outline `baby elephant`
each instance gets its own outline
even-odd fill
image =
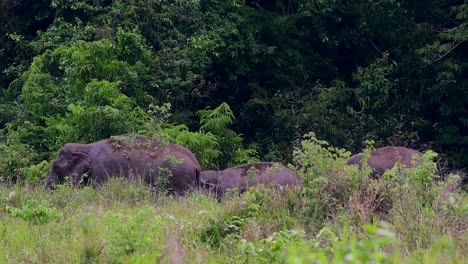
[[[407,168],[411,168],[416,166],[420,164],[422,160],[422,153],[416,150],[408,148],[402,147],[398,147],[388,146],[373,150],[367,162],[369,166],[373,171],[371,175],[374,178],[381,176],[385,171],[391,169],[398,163],[402,165]],[[363,153],[359,153],[352,156],[347,160],[347,165],[361,165],[361,161],[363,157]]]
[[[202,171],[200,175],[200,182],[203,187],[215,192],[216,196],[222,196],[229,190],[237,187],[241,193],[249,187],[259,184],[263,184],[267,187],[276,186],[297,186],[302,184],[298,176],[286,167],[278,163],[270,162],[258,162],[256,163],[242,165],[224,170],[221,171],[209,170]]]

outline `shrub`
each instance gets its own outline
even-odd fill
[[[200,110],[197,113],[200,118],[200,130],[195,132],[189,131],[188,127],[184,125],[176,125],[168,123],[171,105],[168,103],[161,106],[151,105],[148,114],[153,118],[148,126],[148,130],[163,141],[177,143],[191,150],[197,158],[202,168],[221,168],[242,163],[258,161],[256,154],[255,145],[250,145],[247,149],[243,145],[243,136],[232,131],[229,127],[234,121],[234,114],[227,103],[221,103],[217,108]]]
[[[141,179],[133,182],[129,182],[126,178],[118,177],[114,178],[110,178],[101,188],[98,193],[100,200],[106,204],[111,205],[117,203],[115,202],[134,205],[138,205],[145,204],[152,200],[153,196],[157,196],[161,194],[166,192],[166,190],[162,190],[159,187],[155,190],[145,182]]]
[[[293,170],[303,179],[303,187],[301,191],[305,205],[305,209],[304,214],[315,222],[311,223],[314,227],[320,229],[322,222],[329,218],[334,216],[337,212],[343,209],[352,195],[358,192],[359,188],[366,179],[362,174],[358,173],[356,168],[346,166],[346,159],[351,154],[343,149],[336,148],[329,146],[327,142],[317,139],[314,133],[310,133],[305,135],[300,148],[294,149]]]
[[[38,224],[45,224],[53,220],[57,220],[59,217],[59,213],[55,207],[48,206],[45,202],[41,202],[34,200],[30,200],[20,208],[13,207],[8,205],[4,208],[14,217],[19,218],[37,225]]]
[[[391,225],[384,223],[379,224],[367,224],[365,227],[365,238],[359,238],[345,226],[341,233],[336,233],[327,228],[322,229],[317,236],[309,241],[305,240],[301,240],[285,249],[287,262],[285,263],[400,263],[401,261],[398,251],[398,242]]]
[[[302,199],[300,214],[313,234],[327,225],[338,227],[343,224],[341,218],[346,219],[346,223],[359,234],[363,234],[368,224],[376,223],[382,220],[393,224],[395,235],[401,240],[402,251],[412,251],[431,248],[436,240],[448,232],[458,239],[464,240],[459,231],[462,222],[466,220],[466,215],[461,212],[467,209],[462,204],[467,202],[467,198],[460,190],[460,177],[451,177],[445,181],[441,181],[436,171],[436,166],[432,160],[436,154],[430,151],[424,153],[424,160],[419,166],[409,169],[402,169],[399,165],[385,172],[383,176],[378,179],[369,179],[370,169],[364,160],[362,168],[359,172],[355,166],[345,166],[345,158],[349,155],[346,151],[328,146],[328,142],[317,140],[313,134],[308,134],[302,143],[302,147],[294,151],[295,170],[305,182],[301,191]],[[370,156],[370,150],[365,150],[363,156]]]
[[[153,245],[164,245],[162,234],[159,229],[164,224],[161,217],[154,214],[154,209],[149,207],[147,208],[142,208],[128,214],[124,214],[120,212],[106,212],[103,217],[106,228],[104,236],[104,246],[103,253],[115,261],[120,260],[124,260],[126,255],[140,254],[149,254],[153,255],[162,251]]]
[[[262,185],[251,188],[240,196],[235,191],[222,199],[224,209],[225,208],[222,215],[218,218],[211,218],[207,226],[201,230],[200,235],[202,242],[206,243],[215,248],[223,248],[227,245],[235,246],[236,243],[242,239],[246,239],[250,241],[256,241],[267,237],[273,234],[276,230],[288,229],[293,227],[297,222],[292,218],[298,201],[297,191],[292,188],[285,188],[282,190],[267,189]]]
[[[0,182],[5,183],[12,182],[16,182],[17,180],[22,178],[23,173],[22,169],[30,165],[32,160],[33,160],[38,156],[28,145],[20,143],[20,139],[12,137],[8,139],[0,144],[0,153],[3,153],[0,156]]]
[[[41,163],[34,165],[32,165],[23,169],[23,175],[25,180],[30,183],[41,183],[47,176],[51,169],[51,167],[52,163],[47,161],[42,161]]]

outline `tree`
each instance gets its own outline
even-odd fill
[[[18,118],[7,126],[9,130],[22,131],[19,140],[32,145],[42,158],[46,158],[50,152],[71,141],[90,142],[123,132],[135,130],[147,121],[148,117],[140,107],[148,104],[152,99],[147,93],[148,88],[144,82],[145,76],[150,69],[151,59],[150,52],[144,48],[138,35],[132,33],[118,32],[116,41],[103,40],[92,42],[79,41],[70,46],[61,46],[52,51],[48,50],[43,54],[34,58],[30,68],[21,78],[22,90],[20,95],[22,111],[18,111]]]
[[[453,157],[452,163],[459,167],[466,167],[468,163],[468,153],[467,149],[468,143],[468,103],[468,68],[466,58],[468,47],[468,5],[467,3],[448,6],[453,16],[452,23],[444,25],[432,25],[438,29],[431,33],[437,38],[418,50],[426,78],[422,85],[424,99],[423,114],[430,122],[430,126],[426,129],[434,135],[425,135],[434,142],[434,146],[440,151],[448,154]]]

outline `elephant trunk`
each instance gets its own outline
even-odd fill
[[[58,184],[58,177],[56,173],[52,170],[48,176],[45,181],[45,183],[44,187],[46,191],[50,191],[54,189],[55,189],[55,185]]]

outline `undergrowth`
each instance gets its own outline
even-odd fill
[[[113,179],[100,188],[75,188],[65,185],[52,192],[45,192],[42,187],[34,184],[0,186],[0,263],[7,263],[466,263],[468,253],[468,194],[460,188],[460,176],[453,174],[442,180],[438,175],[431,160],[434,156],[432,152],[425,153],[425,162],[418,168],[406,170],[395,168],[377,180],[369,179],[370,169],[361,170],[344,164],[349,152],[331,147],[310,134],[294,154],[294,163],[290,166],[303,180],[303,187],[270,190],[260,186],[250,189],[242,195],[232,193],[219,200],[200,190],[195,190],[184,196],[169,196],[163,192],[158,192],[142,183],[129,183],[123,180]]]

